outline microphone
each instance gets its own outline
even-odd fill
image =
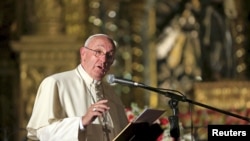
[[[153,91],[168,97],[171,98],[172,98],[182,101],[186,101],[186,97],[183,95],[179,95],[175,94],[180,92],[171,90],[164,89],[160,89],[151,87],[144,84],[140,83],[130,80],[126,79],[116,78],[113,74],[109,74],[108,76],[107,74],[107,80],[106,78],[107,82],[111,85],[114,85],[116,83],[128,85],[135,86],[135,87],[139,87],[149,90]]]
[[[109,84],[113,84],[118,83],[122,84],[135,86],[138,87],[146,87],[144,84],[129,80],[120,78],[116,78],[113,74],[109,74],[108,76],[107,74],[107,79],[106,79]]]

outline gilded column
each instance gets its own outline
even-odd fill
[[[63,0],[45,0],[41,1],[39,0],[35,0],[34,3],[35,14],[34,17],[36,22],[34,23],[35,29],[35,34],[50,35],[59,35],[63,33],[64,23],[64,13]]]

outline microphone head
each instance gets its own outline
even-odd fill
[[[108,74],[106,79],[109,84],[114,84],[115,82],[114,83],[115,79],[115,76],[113,74],[109,74],[109,76]]]

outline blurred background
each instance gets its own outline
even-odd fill
[[[104,33],[113,37],[118,42],[118,50],[117,57],[110,73],[120,77],[133,80],[154,87],[177,90],[192,100],[244,116],[250,117],[250,45],[249,41],[250,33],[250,1],[245,0],[115,0],[7,0],[0,0],[0,7],[0,104],[0,140],[7,141],[7,140],[20,141],[26,140],[26,132],[25,128],[31,114],[37,89],[42,79],[51,74],[75,68],[79,62],[79,49],[89,35],[97,33]],[[202,129],[208,124],[249,124],[241,120],[197,106],[186,103],[180,102],[178,106],[180,111],[180,120],[184,128],[188,129],[192,123],[196,130],[194,134],[196,140],[207,140]],[[116,85],[115,89],[124,102],[125,106],[129,108],[133,102],[141,108],[148,107],[164,109],[172,114],[168,104],[169,98],[150,91],[123,85]]]

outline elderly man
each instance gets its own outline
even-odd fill
[[[33,140],[50,141],[108,141],[113,139],[128,123],[123,104],[119,97],[114,93],[111,87],[102,80],[110,68],[114,60],[116,50],[116,46],[113,40],[108,36],[104,34],[96,34],[89,37],[86,41],[83,47],[80,48],[81,63],[73,70],[55,74],[44,79],[40,85],[37,94],[31,117],[27,126],[28,138]]]

